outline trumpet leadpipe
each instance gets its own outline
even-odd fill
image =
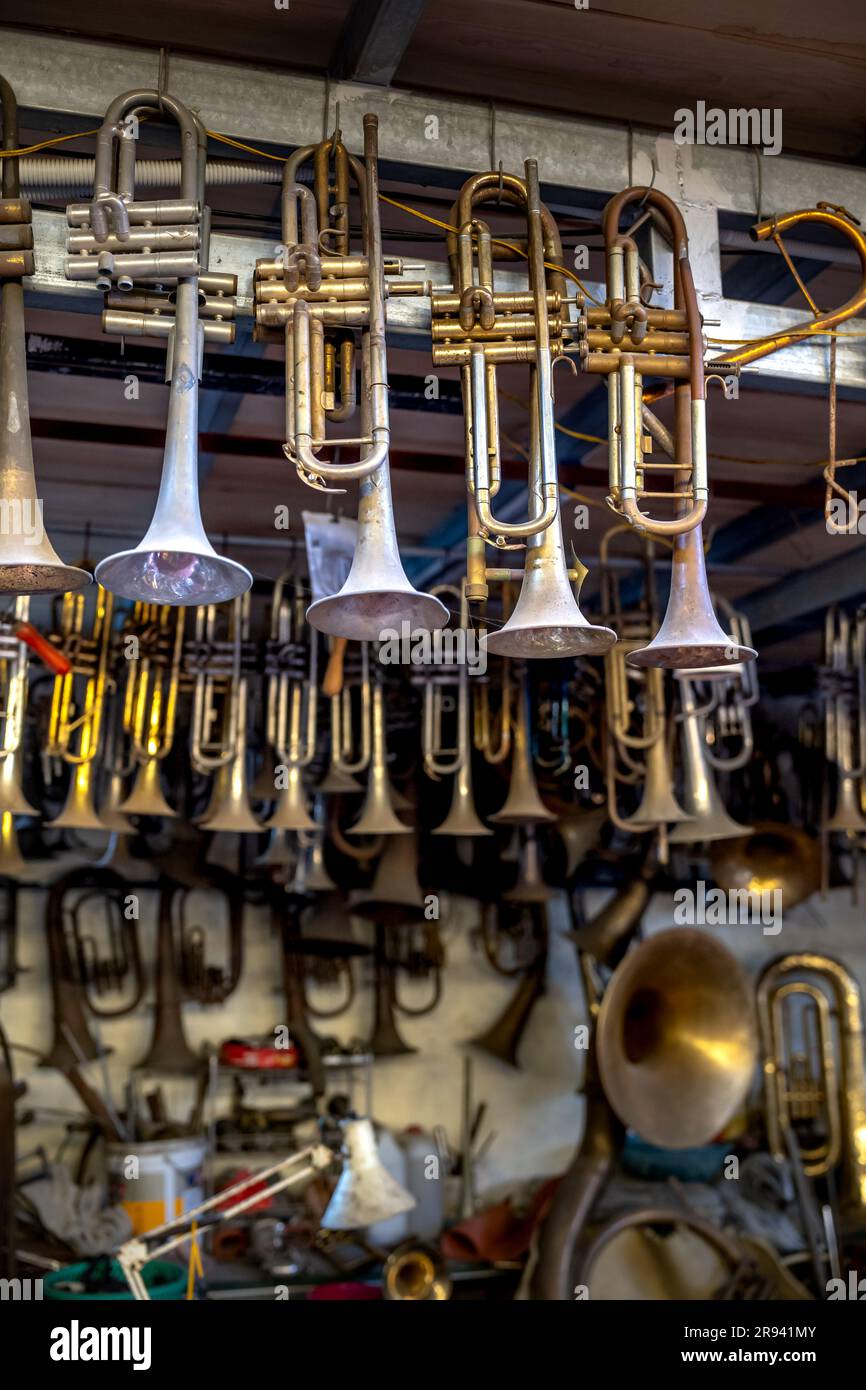
[[[201,220],[201,203],[177,199],[142,202],[130,201],[125,203],[129,224],[136,226],[147,224],[173,224],[196,223]],[[91,226],[92,203],[70,204],[67,208],[67,225],[71,227]]]

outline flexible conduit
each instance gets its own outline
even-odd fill
[[[22,194],[46,198],[61,198],[91,195],[93,187],[95,162],[93,158],[45,156],[41,157],[21,157],[20,174]],[[206,165],[206,183],[211,186],[280,184],[282,177],[282,167],[278,164],[267,165],[228,160],[211,160]],[[178,188],[181,176],[181,162],[174,159],[143,159],[136,162],[135,175],[136,188]]]

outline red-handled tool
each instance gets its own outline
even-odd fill
[[[15,636],[29,647],[38,656],[48,669],[58,675],[67,675],[71,669],[71,664],[67,657],[45,637],[29,622],[17,622],[12,620],[12,629]]]

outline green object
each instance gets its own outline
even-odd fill
[[[93,1278],[97,1268],[93,1260],[70,1265],[46,1274],[43,1278],[43,1296],[45,1300],[70,1301],[117,1301],[132,1300],[132,1295],[118,1262],[104,1260],[99,1280]],[[185,1298],[187,1285],[187,1270],[174,1263],[157,1260],[143,1266],[141,1274],[151,1299],[155,1301],[177,1300]]]

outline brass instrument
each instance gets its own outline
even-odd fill
[[[156,995],[153,1033],[147,1052],[137,1064],[137,1069],[158,1071],[170,1074],[195,1074],[200,1068],[200,1060],[190,1046],[183,1026],[182,1007],[183,992],[180,981],[175,947],[174,904],[179,891],[179,884],[163,880],[159,888],[158,921],[155,972]]]
[[[93,882],[91,868],[75,869],[55,880],[49,889],[45,911],[45,921],[52,999],[53,1038],[50,1047],[40,1062],[41,1067],[55,1067],[65,1072],[100,1056],[102,1052],[89,1029],[82,990],[70,966],[64,909],[66,895],[80,888],[86,891]]]
[[[106,829],[96,810],[97,781],[104,740],[104,721],[109,683],[109,662],[112,638],[113,595],[99,585],[96,590],[90,630],[85,632],[86,604],[84,593],[65,593],[61,599],[59,634],[53,639],[70,661],[72,667],[65,675],[55,675],[44,754],[71,767],[72,773],[64,809],[49,825],[53,828],[95,830]]]
[[[499,1015],[489,1027],[470,1040],[471,1044],[512,1067],[519,1067],[518,1056],[523,1035],[537,1001],[544,994],[548,955],[549,927],[545,902],[535,901],[519,904],[504,900],[499,903],[481,903],[481,939],[487,961],[498,974],[510,978],[519,977],[519,984]]]
[[[339,688],[332,693],[325,689],[329,699],[330,747],[328,770],[319,785],[319,791],[327,793],[351,793],[362,790],[354,775],[369,767],[372,738],[372,694],[369,670],[369,648],[367,643],[359,643],[358,648],[360,655],[360,668],[356,679],[350,679],[346,672],[346,651],[340,654]],[[357,743],[353,741],[353,690],[357,690],[359,736]],[[344,639],[334,639],[338,644]]]
[[[488,651],[518,657],[561,657],[602,652],[616,640],[613,633],[584,619],[571,584],[579,584],[585,571],[578,563],[569,571],[562,536],[555,448],[553,367],[564,351],[568,335],[578,333],[573,313],[578,303],[569,297],[558,228],[540,198],[537,160],[525,161],[525,179],[495,171],[475,175],[464,184],[451,217],[448,250],[453,286],[431,291],[433,365],[460,365],[466,424],[466,453],[469,529],[467,544],[467,597],[471,602],[487,600],[489,582],[523,578],[518,601],[506,624],[485,638]],[[501,483],[497,387],[497,366],[514,363],[528,363],[530,423],[528,517],[514,523],[495,516],[491,508]],[[521,256],[522,250],[491,236],[488,224],[477,217],[477,208],[491,202],[517,207],[525,212],[527,224],[528,291],[517,293],[497,291],[494,282],[494,259]],[[486,567],[485,544],[502,549],[525,547],[523,575]]]
[[[440,628],[447,616],[439,600],[415,590],[402,569],[394,523],[388,456],[390,442],[385,325],[385,294],[417,287],[387,283],[385,276],[402,276],[403,262],[382,255],[379,203],[377,116],[364,115],[364,157],[361,161],[348,153],[337,130],[332,139],[297,150],[284,166],[282,204],[282,250],[278,260],[257,262],[255,277],[256,313],[258,327],[283,329],[285,342],[286,391],[286,454],[303,482],[320,490],[343,479],[360,481],[357,543],[350,572],[339,593],[314,601],[306,615],[310,626],[335,636],[376,641],[382,631],[408,621],[412,627]],[[326,420],[347,421],[358,403],[360,408],[360,435],[353,438],[326,437]],[[350,247],[349,208],[352,180],[360,203],[362,249],[353,254]],[[346,463],[326,460],[326,451],[360,449],[360,459]],[[297,182],[299,168],[313,160],[313,190]],[[355,389],[355,355],[360,359],[360,390]]]
[[[754,649],[732,642],[717,622],[709,595],[701,531],[708,498],[705,388],[702,321],[689,259],[687,230],[677,205],[657,188],[631,187],[614,196],[604,210],[603,223],[607,264],[607,300],[602,309],[586,311],[581,349],[581,369],[608,376],[610,505],[631,525],[647,535],[673,538],[674,547],[670,597],[662,627],[649,643],[629,653],[629,665],[691,670],[754,659]],[[654,286],[643,278],[635,239],[618,231],[623,211],[635,201],[665,221],[674,254],[674,310],[653,309],[648,301]],[[672,436],[644,401],[643,378],[646,373],[674,379],[675,431]],[[641,502],[664,498],[672,503],[676,513],[669,519],[655,518],[641,508]],[[673,479],[672,491],[653,491],[645,486],[649,469],[669,472]],[[651,458],[656,444],[667,460],[660,463]]]
[[[513,753],[508,793],[505,802],[499,811],[488,817],[494,824],[515,825],[535,824],[556,821],[556,815],[546,807],[540,797],[532,763],[530,728],[530,699],[527,673],[524,667],[520,673],[513,722]]]
[[[179,888],[178,935],[177,955],[180,981],[187,997],[205,1005],[221,1004],[234,992],[240,980],[243,964],[243,932],[244,898],[237,877],[215,866],[210,866],[208,872],[213,881],[212,890],[218,892],[226,907],[224,931],[227,945],[223,963],[214,964],[208,952],[208,939],[214,932],[213,913],[209,906],[206,925],[190,921],[191,911],[190,900],[193,889]]]
[[[382,1283],[384,1298],[388,1301],[444,1301],[450,1298],[451,1282],[446,1273],[442,1259],[433,1248],[414,1240],[409,1240],[390,1252],[383,1266]]]
[[[866,770],[866,612],[858,611],[853,624],[843,610],[832,606],[825,615],[825,668],[823,672],[825,721],[825,758],[836,766],[837,777],[835,810],[826,820],[825,831],[854,834],[866,831],[866,819],[861,808],[861,789]]]
[[[74,884],[67,884],[60,908],[64,943],[63,970],[68,979],[78,987],[89,1011],[99,1019],[115,1018],[134,1012],[143,997],[144,981],[136,921],[124,912],[127,884],[117,873],[107,868],[92,868],[79,875]],[[74,892],[75,898],[70,905],[67,900]]]
[[[425,773],[433,779],[453,775],[454,781],[451,806],[445,820],[430,832],[435,835],[486,836],[493,833],[479,818],[474,802],[472,784],[471,694],[469,673],[465,653],[462,661],[458,651],[456,672],[451,668],[426,677],[423,683],[423,760]],[[444,699],[443,692],[456,686],[456,699],[450,698],[455,711],[455,748],[445,750],[442,746],[442,720]],[[465,581],[459,590],[451,586],[439,586],[434,593],[450,592],[458,604],[460,628],[466,634],[469,628],[468,606]]]
[[[394,806],[394,796],[387,770],[387,753],[385,723],[384,692],[381,680],[375,680],[372,687],[371,751],[364,802],[359,816],[347,833],[351,835],[402,835],[411,833],[411,828],[398,819]]]
[[[789,911],[818,891],[820,884],[820,855],[818,843],[804,831],[788,824],[767,821],[757,823],[753,831],[743,838],[716,842],[712,847],[710,857],[711,872],[716,883],[725,893],[745,891],[772,894],[780,892],[785,911]]]
[[[746,1096],[758,1054],[751,989],[742,969],[730,951],[704,932],[687,928],[667,929],[628,949],[648,902],[652,868],[647,860],[640,874],[617,891],[594,920],[578,929],[577,944],[591,1033],[584,1080],[586,1115],[583,1140],[555,1195],[541,1232],[531,1297],[546,1300],[572,1299],[580,1244],[598,1198],[609,1179],[622,1136],[620,1124],[630,1126],[650,1142],[672,1149],[706,1143],[728,1122]],[[602,996],[599,967],[618,963]]]
[[[177,813],[168,803],[162,789],[159,772],[160,764],[170,753],[174,741],[185,624],[185,609],[137,602],[121,640],[125,657],[127,644],[133,642],[135,655],[129,656],[124,689],[122,723],[129,740],[132,758],[137,770],[132,788],[120,805],[121,814],[175,818]]]
[[[248,593],[219,608],[212,605],[197,610],[194,641],[185,654],[185,670],[194,677],[193,705],[190,738],[190,763],[198,773],[215,773],[209,803],[199,822],[205,830],[258,835],[262,828],[250,809],[247,771],[248,683],[250,603]]]
[[[272,601],[270,634],[265,654],[266,694],[266,734],[269,747],[273,749],[280,765],[275,770],[278,777],[285,780],[279,785],[275,808],[265,827],[270,830],[308,831],[316,829],[316,824],[308,812],[303,784],[303,771],[315,757],[318,704],[318,635],[314,628],[304,633],[302,593],[297,585],[290,601],[285,594],[287,576],[283,575],[275,584]],[[297,670],[298,652],[302,661],[307,641],[309,645],[306,674]]]
[[[0,874],[16,879],[26,873],[26,862],[20,852],[14,818],[18,815],[37,816],[37,812],[25,796],[22,783],[23,745],[28,684],[27,646],[17,639],[15,625],[28,619],[30,597],[21,596],[16,599],[12,622],[0,624],[0,759]]]
[[[16,594],[55,593],[82,588],[92,581],[86,570],[64,564],[52,546],[43,528],[42,502],[37,495],[31,437],[27,380],[23,277],[34,272],[32,217],[30,203],[20,197],[19,164],[17,157],[0,159],[0,390],[0,505],[4,514],[0,535],[0,591]],[[2,114],[2,149],[19,149],[17,103],[11,86],[0,75],[0,110]]]
[[[807,1177],[827,1177],[838,1170],[844,1222],[860,1225],[866,1212],[866,1084],[862,996],[856,980],[839,961],[816,952],[803,951],[781,956],[769,964],[759,977],[756,999],[762,1050],[768,1148],[779,1159],[787,1158],[786,1133],[792,1133]]]
[[[641,538],[643,587],[640,603],[625,612],[610,555],[612,542],[629,534],[625,524],[608,528],[601,540],[599,552],[605,619],[617,631],[619,642],[605,654],[605,773],[608,813],[614,825],[628,832],[658,832],[662,857],[666,855],[667,827],[685,821],[688,816],[675,797],[668,748],[668,727],[663,671],[651,666],[645,672],[632,668],[628,657],[648,640],[656,619],[656,599],[653,545],[648,537]],[[641,786],[639,803],[631,815],[623,816],[618,807],[618,786]]]
[[[751,827],[742,826],[728,815],[717,788],[707,745],[705,715],[714,705],[713,697],[706,705],[699,707],[696,701],[694,686],[687,673],[678,673],[678,683],[680,690],[683,767],[684,774],[683,791],[684,808],[689,819],[673,828],[669,836],[670,843],[691,844],[738,837],[751,833]]]
[[[97,565],[97,578],[109,591],[134,600],[179,605],[196,605],[226,601],[248,590],[253,579],[245,567],[214,552],[202,525],[198,489],[198,392],[204,338],[212,336],[199,319],[199,275],[208,268],[209,213],[203,202],[207,132],[184,104],[165,92],[138,89],[117,97],[109,106],[97,138],[93,200],[67,209],[68,237],[67,279],[93,281],[103,289],[131,290],[137,286],[174,284],[174,318],[169,329],[167,377],[170,385],[163,473],[155,511],[147,534],[135,549],[112,554]],[[142,116],[172,116],[181,134],[181,173],[179,197],[152,202],[135,199],[136,123]],[[108,308],[102,319],[106,331],[147,333],[153,329],[154,314],[134,315]],[[233,339],[234,325],[227,322],[218,324],[221,339]]]

